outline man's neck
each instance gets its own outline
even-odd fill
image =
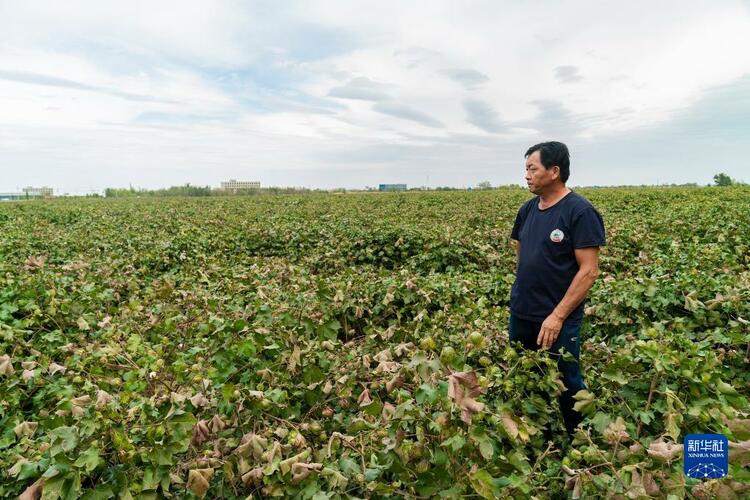
[[[550,207],[554,205],[558,202],[571,191],[563,184],[562,184],[547,192],[543,193],[539,195],[540,199],[539,206],[542,210]]]

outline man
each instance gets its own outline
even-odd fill
[[[579,363],[580,345],[580,331],[585,297],[599,274],[598,267],[599,247],[606,244],[602,218],[589,201],[566,187],[570,171],[569,149],[561,142],[546,142],[532,146],[526,153],[526,180],[530,191],[537,195],[522,206],[517,215],[511,236],[515,243],[517,262],[516,278],[511,291],[509,334],[511,341],[519,342],[527,349],[547,349],[558,357],[558,365],[566,390],[561,394],[560,405],[567,433],[571,436],[583,417],[573,409],[575,393],[585,388]],[[563,361],[559,353],[561,347],[571,353],[576,361]]]

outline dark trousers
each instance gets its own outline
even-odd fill
[[[559,400],[562,414],[567,432],[571,435],[575,432],[575,428],[582,421],[582,415],[573,409],[575,401],[573,397],[579,390],[586,389],[583,379],[579,362],[580,350],[580,325],[564,325],[558,337],[549,350],[550,354],[558,358],[558,368],[562,376],[562,380],[567,390],[562,393]],[[525,349],[536,350],[541,348],[537,343],[537,339],[541,326],[541,322],[528,321],[515,317],[511,312],[509,324],[509,337],[512,342],[520,342]],[[562,346],[575,357],[575,361],[564,361],[559,353]]]

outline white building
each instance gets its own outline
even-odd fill
[[[261,187],[260,182],[256,181],[238,181],[234,179],[230,179],[229,181],[225,181],[221,182],[221,189],[231,191],[241,190],[258,189]]]
[[[44,198],[53,196],[53,188],[47,187],[46,186],[40,187],[33,187],[29,186],[22,189],[24,195],[28,198],[34,198],[39,197]]]

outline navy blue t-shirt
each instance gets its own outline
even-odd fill
[[[580,270],[573,250],[587,247],[602,246],[606,244],[603,221],[599,213],[588,200],[572,191],[554,205],[543,210],[539,209],[539,195],[524,203],[518,212],[510,238],[520,241],[520,252],[516,279],[512,287],[510,307],[513,314],[522,319],[538,322],[543,322],[563,298],[575,275]],[[583,314],[583,301],[566,319],[565,324],[580,324]]]

